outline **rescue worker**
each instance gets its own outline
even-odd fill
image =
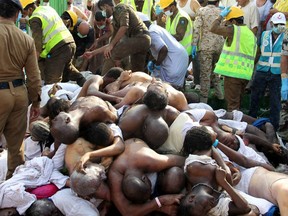
[[[191,19],[189,15],[185,12],[177,8],[177,2],[174,0],[160,0],[159,5],[160,3],[160,8],[163,9],[163,10],[167,17],[166,20],[166,30],[182,44],[186,50],[189,56],[190,54],[191,56],[192,47],[191,49],[193,28]]]
[[[244,22],[243,11],[237,7],[234,6],[223,9],[217,19],[212,23],[211,32],[223,36],[225,40],[222,52],[214,70],[215,73],[220,74],[224,76],[224,86],[225,98],[227,102],[227,111],[238,110],[240,109],[241,97],[248,82],[251,78],[254,67],[254,61],[256,53],[256,38],[252,31],[247,26],[243,24]],[[225,17],[226,25],[220,25]]]
[[[75,80],[78,85],[82,86],[86,80],[72,64],[72,60],[75,53],[76,47],[73,37],[60,18],[56,11],[51,6],[42,6],[36,7],[34,0],[20,0],[23,8],[23,14],[30,16],[29,21],[37,52],[39,68],[40,68],[42,78],[45,84],[50,84],[62,81]]]
[[[281,103],[281,73],[280,66],[282,47],[286,22],[285,14],[278,12],[272,16],[271,21],[272,30],[262,32],[260,50],[261,48],[261,55],[257,65],[255,74],[253,78],[251,89],[250,108],[249,115],[253,117],[257,118],[257,114],[259,109],[259,103],[260,98],[264,96],[267,86],[269,90],[270,106],[270,121],[274,128],[276,132],[279,126]]]
[[[222,91],[221,84],[220,76],[213,73],[216,63],[219,59],[224,42],[224,38],[209,31],[212,23],[219,15],[221,11],[219,7],[219,0],[208,0],[208,5],[199,9],[194,23],[192,50],[192,55],[197,53],[200,65],[200,102],[207,103],[210,89],[210,83],[212,77],[215,94],[219,100],[224,100],[224,95]],[[196,52],[196,48],[198,44],[198,52]]]
[[[23,141],[27,125],[27,113],[29,101],[33,102],[32,103],[30,114],[30,119],[34,119],[38,117],[40,113],[40,105],[41,85],[40,72],[37,63],[36,51],[33,39],[18,28],[15,25],[19,12],[23,9],[19,0],[0,0],[0,47],[2,51],[0,55],[0,96],[1,100],[0,113],[0,137],[3,133],[6,139],[6,144],[8,151],[8,167],[7,178],[10,178],[16,167],[24,162],[24,148]],[[25,75],[23,69],[23,68],[25,68]]]
[[[102,71],[102,76],[111,68],[115,66],[121,66],[121,60],[126,57],[130,56],[131,60],[131,68],[128,68],[134,71],[144,71],[145,65],[146,56],[149,49],[151,43],[151,39],[148,31],[145,25],[142,21],[137,15],[133,8],[128,5],[121,3],[115,6],[112,0],[100,0],[98,5],[102,10],[108,19],[113,15],[113,33],[109,44],[105,47],[104,54],[105,59],[103,64]]]
[[[62,20],[67,28],[71,31],[73,30],[77,22],[78,18],[77,14],[74,12],[70,10],[67,10],[63,12],[61,16]]]

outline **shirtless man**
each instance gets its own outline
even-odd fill
[[[80,134],[81,137],[76,140],[73,144],[67,146],[65,153],[65,163],[66,167],[71,175],[74,170],[83,171],[87,161],[93,161],[102,162],[102,165],[106,168],[111,162],[111,160],[106,160],[109,158],[118,155],[124,151],[124,144],[121,131],[119,127],[114,124],[110,124],[108,125],[104,123],[92,122],[85,127],[81,129]]]
[[[170,106],[165,106],[164,110],[150,110],[147,106],[143,104],[138,104],[140,105],[135,105],[128,108],[124,111],[119,120],[118,124],[121,129],[123,134],[124,140],[131,138],[139,138],[144,140],[148,144],[151,149],[156,149],[163,144],[166,140],[168,136],[169,127],[180,112],[174,108]]]
[[[133,138],[125,141],[125,149],[123,153],[117,157],[111,166],[108,173],[109,185],[111,192],[111,198],[113,202],[122,215],[146,215],[154,211],[159,211],[171,215],[176,215],[176,208],[182,195],[163,195],[151,200],[149,198],[152,191],[151,186],[151,182],[146,174],[158,172],[173,167],[182,167],[184,162],[184,157],[173,155],[162,155],[158,154],[146,145],[142,140]],[[166,181],[172,181],[180,177],[174,176],[170,179]],[[129,185],[134,188],[130,190],[126,186]],[[142,189],[146,187],[146,191]]]
[[[152,80],[151,84],[147,83],[143,83],[143,84],[130,87],[129,91],[126,94],[121,102],[115,105],[116,108],[120,108],[124,105],[130,105],[135,103],[141,100],[144,95],[147,91],[156,91],[154,90],[161,91],[167,94],[168,100],[168,104],[176,108],[177,110],[182,111],[189,109],[185,95],[180,91],[179,91],[174,88],[169,84],[158,80]],[[111,94],[116,95],[116,92]],[[121,96],[119,95],[117,94],[117,96]]]
[[[64,112],[60,112],[51,122],[51,133],[55,140],[57,140],[65,144],[70,144],[74,143],[79,136],[79,128],[88,124],[92,122],[97,122],[114,123],[117,119],[117,114],[116,110],[110,103],[99,98],[95,96],[89,96],[85,97],[80,97],[73,103],[69,109],[68,113]]]

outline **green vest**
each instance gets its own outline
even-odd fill
[[[151,18],[151,12],[153,4],[153,0],[144,0],[144,4],[143,5],[142,10],[141,12],[149,17],[150,20]],[[136,10],[134,11],[138,11],[136,9],[136,5],[134,0],[121,0],[121,3],[125,3],[130,5],[131,6]]]
[[[41,54],[40,52],[40,57],[45,58],[46,58],[49,53],[53,47],[59,43],[61,41],[69,37],[71,37],[71,34],[67,28],[64,24],[62,20],[54,9],[48,6],[38,6],[40,7],[36,8],[32,15],[30,19],[36,17],[40,19],[42,23],[43,39],[42,37],[43,48]]]
[[[171,18],[169,15],[166,21],[166,30],[172,35],[176,34],[176,29],[178,24],[181,17],[185,17],[188,21],[187,29],[183,38],[181,41],[179,41],[186,50],[189,56],[190,54],[191,56],[192,47],[192,43],[193,25],[191,19],[187,13],[183,11],[178,9],[178,12],[171,24]]]
[[[256,38],[252,31],[246,26],[238,26],[234,25],[234,32],[233,39],[232,43],[230,47],[227,46],[227,38],[223,47],[222,52],[214,70],[214,72],[225,76],[243,79],[250,80],[253,72],[254,66],[254,57],[255,59],[257,45],[256,44]]]

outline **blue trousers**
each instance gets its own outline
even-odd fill
[[[270,71],[266,72],[256,71],[256,73],[253,80],[251,88],[250,109],[249,115],[256,118],[259,109],[259,105],[260,97],[261,99],[264,95],[266,87],[270,88],[269,89],[270,101],[270,117],[269,117],[272,125],[273,125],[275,130],[277,130],[279,126],[280,113],[281,107],[281,75],[279,74],[272,74]]]

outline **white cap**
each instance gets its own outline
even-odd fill
[[[278,23],[282,24],[286,24],[286,19],[284,14],[280,12],[278,12],[274,14],[271,18],[271,22],[273,22],[273,24],[280,24]]]
[[[136,11],[138,12],[136,12],[139,17],[143,22],[148,21],[150,21],[149,17],[143,13]]]

